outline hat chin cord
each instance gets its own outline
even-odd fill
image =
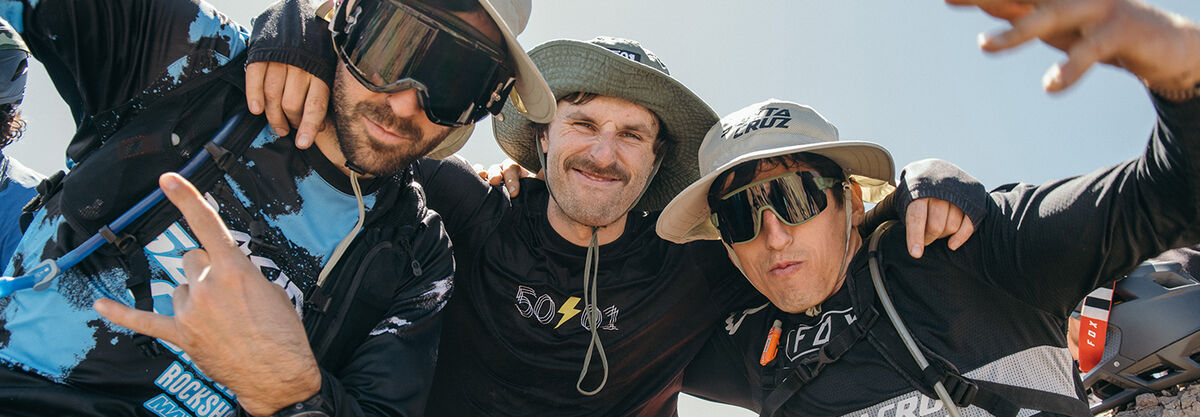
[[[852,211],[850,208],[850,187],[848,182],[843,181],[843,207],[846,214],[845,241],[843,254],[840,264],[840,271],[844,281],[848,270],[848,265],[847,261],[848,257],[850,236],[852,228]],[[741,271],[744,276],[748,276],[732,246],[723,239],[719,240],[725,248],[733,264]],[[805,310],[805,316],[814,317],[821,313],[821,304],[819,303]]]
[[[585,305],[583,314],[590,332],[590,341],[576,386],[577,391],[584,395],[591,396],[600,392],[606,385],[609,373],[609,365],[598,331],[601,316],[598,301],[598,286],[599,257],[598,230],[607,226],[595,226],[589,225],[591,232],[591,237],[585,257],[584,280],[583,284]],[[600,357],[603,370],[602,379],[598,386],[592,390],[585,390],[582,384],[588,373],[594,350]],[[546,178],[547,191],[565,216],[577,223],[587,225],[562,210],[549,181],[550,170],[547,169],[546,156],[540,145],[540,140],[534,140],[538,156]],[[663,158],[656,156],[654,166],[644,187],[624,213],[629,213],[645,194],[659,169]]]
[[[319,273],[316,286],[321,287],[330,273],[341,258],[350,244],[361,230],[365,221],[365,209],[357,171],[351,168],[350,178],[350,182],[356,199],[358,212],[358,220],[351,230],[335,248],[329,259]]]

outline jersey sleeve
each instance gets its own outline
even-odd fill
[[[901,171],[900,182],[894,195],[895,197],[893,209],[898,219],[904,220],[908,206],[912,201],[923,198],[932,198],[944,200],[957,207],[977,226],[985,214],[985,207],[989,199],[985,187],[975,178],[950,162],[938,159],[925,159],[908,164]]]
[[[440,214],[451,237],[460,244],[470,244],[468,236],[474,233],[480,226],[497,223],[511,203],[502,186],[490,186],[478,176],[476,172],[465,159],[456,155],[442,160],[424,158],[414,164],[414,179],[421,184],[426,193],[428,207]]]
[[[1154,97],[1158,120],[1144,154],[1137,158],[1085,175],[1038,185],[1016,184],[992,191],[987,215],[976,234],[964,247],[983,268],[983,279],[1034,305],[1062,317],[1066,316],[1078,300],[1097,286],[1121,277],[1143,261],[1168,249],[1195,244],[1200,236],[1200,166],[1200,100],[1174,103]]]
[[[244,52],[249,32],[204,2],[188,0],[59,0],[24,1],[5,0],[0,12],[22,33],[34,57],[44,64],[56,88],[70,107],[77,124],[85,123],[91,116],[128,104],[135,99],[145,104],[171,91],[189,80],[214,71]]]
[[[305,0],[284,0],[271,6],[254,20],[252,35],[247,59],[247,63],[264,62],[274,62],[283,63],[297,67],[321,79],[328,86],[332,86],[337,59],[328,27],[328,22],[316,16],[316,10]]]

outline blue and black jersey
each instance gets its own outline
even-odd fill
[[[285,290],[302,318],[322,373],[321,395],[337,415],[420,415],[435,362],[441,312],[451,290],[453,267],[449,242],[435,213],[424,208],[423,193],[407,173],[361,181],[366,212],[365,225],[322,286],[316,286],[317,276],[357,221],[358,206],[349,179],[318,150],[297,150],[289,137],[280,138],[259,118],[247,118],[233,135],[244,147],[200,185],[205,197],[218,211],[243,251],[268,279]],[[172,171],[194,151],[178,145],[205,141],[227,116],[245,109],[239,81],[249,32],[203,3],[184,0],[44,0],[36,2],[9,1],[1,9],[28,41],[35,58],[43,62],[79,125],[67,153],[73,168],[34,217],[4,275],[20,275],[44,260],[62,255],[153,188],[161,168]],[[164,341],[150,340],[162,354],[147,354],[134,333],[106,321],[91,308],[97,298],[111,298],[131,306],[138,303],[136,281],[148,285],[152,311],[171,315],[173,288],[188,281],[182,270],[182,254],[199,246],[185,221],[169,205],[150,214],[160,225],[154,230],[135,230],[136,244],[122,251],[109,245],[59,275],[45,291],[22,290],[0,302],[0,415],[56,415],[229,416],[238,412],[235,394],[206,377],[181,350]]]

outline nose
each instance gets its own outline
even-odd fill
[[[407,118],[408,117],[414,117],[418,115],[424,116],[424,112],[420,105],[419,99],[417,95],[417,90],[411,88],[396,92],[388,93],[386,99],[387,104],[395,116]]]
[[[793,239],[788,226],[780,221],[774,212],[770,210],[765,210],[761,216],[761,223],[760,227],[759,238],[763,239],[768,248],[774,250],[781,250],[786,248],[791,244]]]
[[[589,154],[592,160],[603,166],[607,166],[616,160],[617,131],[611,123],[602,124],[597,134],[595,140],[589,148]]]

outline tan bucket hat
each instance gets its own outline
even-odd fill
[[[837,129],[811,107],[775,99],[771,99],[742,109],[723,118],[709,130],[699,149],[699,170],[703,176],[681,192],[667,205],[657,222],[657,233],[664,239],[678,243],[704,239],[715,240],[720,238],[719,232],[711,222],[711,213],[707,198],[711,185],[719,175],[744,162],[788,154],[807,152],[822,155],[837,163],[847,175],[863,186],[864,200],[875,201],[894,190],[894,162],[889,152],[878,144],[862,141],[839,141]]]

